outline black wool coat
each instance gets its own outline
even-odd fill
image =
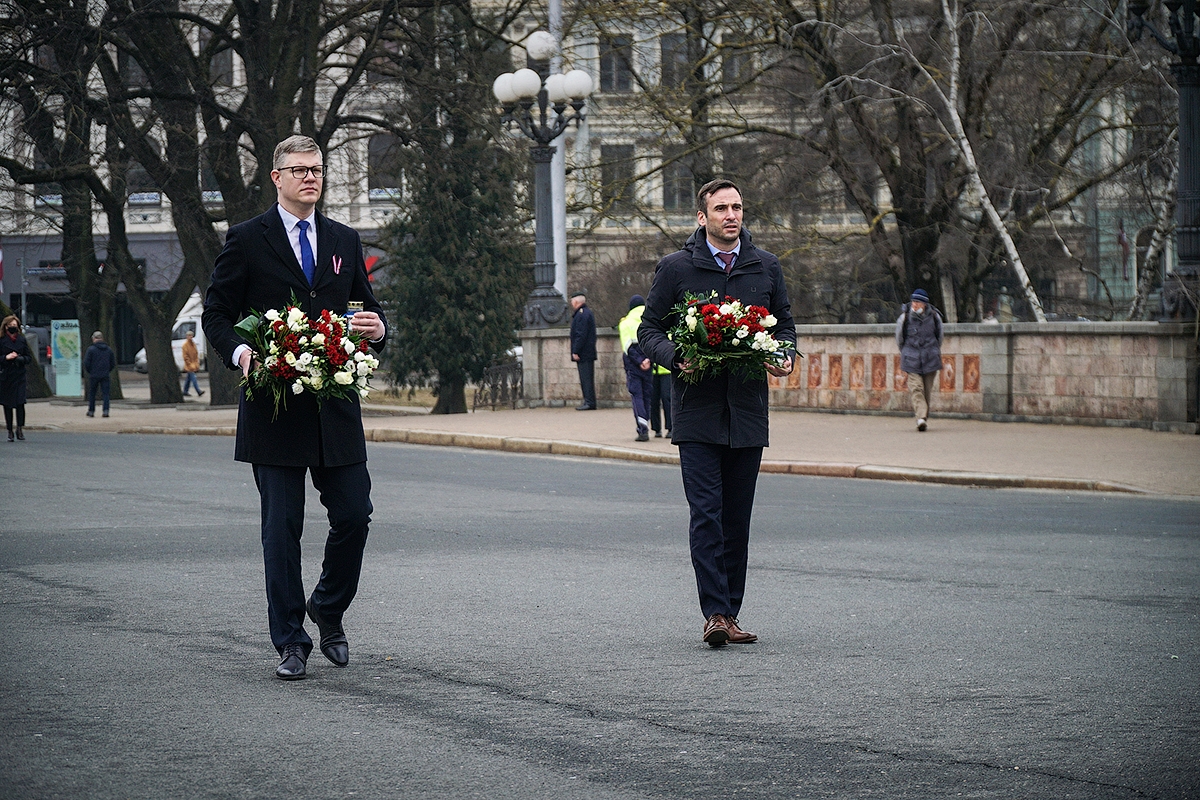
[[[32,354],[25,338],[19,333],[14,341],[5,333],[0,333],[0,405],[13,407],[26,404],[27,366],[32,362]],[[15,352],[18,356],[13,359],[7,358],[8,354]]]
[[[766,379],[746,380],[727,374],[708,377],[695,384],[683,381],[677,371],[678,358],[673,342],[667,338],[667,331],[677,322],[671,308],[685,301],[687,294],[707,296],[714,290],[722,301],[727,295],[746,304],[766,307],[778,322],[771,332],[777,340],[795,345],[796,332],[781,268],[775,255],[755,247],[747,230],[742,231],[739,257],[728,276],[709,251],[703,227],[698,229],[680,251],[670,254],[658,263],[638,335],[639,345],[654,362],[672,370],[672,441],[709,443],[737,447],[763,447],[769,445],[768,416],[768,389]]]
[[[250,313],[283,308],[295,297],[309,318],[316,319],[324,309],[342,315],[351,300],[363,302],[363,309],[383,316],[383,310],[373,294],[367,276],[359,233],[318,213],[314,280],[311,288],[290,245],[277,205],[264,214],[229,228],[223,252],[217,258],[201,319],[205,336],[229,368],[238,369],[231,359],[236,348],[245,342],[233,326]],[[283,466],[343,466],[367,460],[359,399],[326,401],[320,409],[309,392],[289,396],[275,419],[274,398],[268,391],[258,391],[251,400],[241,394],[234,459],[250,463]],[[386,340],[371,345],[376,352],[381,350]]]

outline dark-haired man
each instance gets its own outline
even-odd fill
[[[781,268],[775,256],[754,246],[743,224],[742,194],[733,181],[715,180],[701,188],[697,200],[699,227],[682,249],[663,258],[658,265],[637,338],[644,352],[655,362],[673,370],[671,441],[678,445],[684,489],[690,508],[689,540],[704,623],[703,640],[712,646],[756,642],[757,636],[740,628],[738,618],[745,590],[750,520],[762,449],[768,445],[768,391],[766,379],[748,380],[726,373],[708,376],[697,383],[686,383],[680,377],[691,365],[682,362],[666,332],[674,322],[671,309],[690,295],[732,297],[746,304],[766,307],[778,322],[770,333],[794,352],[795,328]],[[790,354],[782,362],[766,364],[771,375],[784,376],[791,372],[794,360]]]

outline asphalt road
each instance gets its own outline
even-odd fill
[[[230,438],[38,433],[36,439],[4,449],[0,547],[0,797],[807,798],[1183,798],[1200,796],[1200,503],[1113,495],[991,490],[772,475],[760,476],[744,627],[760,634],[758,645],[705,647],[686,547],[686,513],[677,468],[400,445],[370,446],[375,512],[361,592],[346,620],[352,665],[339,671],[314,652],[305,682],[278,682],[266,627],[255,491],[248,466],[233,463]],[[321,508],[311,490],[306,580],[315,581],[322,533]]]

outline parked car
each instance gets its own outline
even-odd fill
[[[195,333],[194,341],[198,351],[201,369],[206,371],[206,341],[200,323],[203,306],[203,301],[199,293],[193,293],[177,317],[172,332],[172,349],[177,368],[182,372],[184,368],[182,353],[182,345],[189,330]],[[141,374],[149,371],[144,347],[135,354],[134,367]]]

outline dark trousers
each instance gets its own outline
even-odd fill
[[[577,365],[583,398],[583,405],[593,408],[597,408],[594,377],[594,371],[595,361],[583,360],[579,360]]]
[[[102,409],[105,414],[109,413],[110,405],[111,379],[107,375],[101,378],[89,377],[88,388],[88,411],[94,413],[95,409],[97,388],[102,392]]]
[[[14,429],[13,424],[14,409],[16,414],[16,424],[18,428],[23,428],[25,424],[25,404],[15,406],[3,405],[4,415],[7,431],[11,433]]]
[[[300,643],[308,653],[312,648],[312,640],[304,629],[306,595],[303,587],[300,544],[304,517],[306,471],[310,471],[313,483],[328,514],[330,527],[325,546],[321,575],[311,597],[320,615],[331,622],[339,622],[357,592],[372,506],[370,499],[370,480],[365,462],[339,467],[290,467],[255,464],[253,469],[261,500],[262,534],[270,634],[277,651],[289,644]]]
[[[648,409],[651,390],[651,378],[650,371],[635,367],[632,369],[626,368],[627,388],[631,396],[636,431],[639,435],[649,433],[649,413]]]
[[[762,447],[732,448],[727,446],[693,442],[683,442],[678,445],[685,494],[690,508],[689,538],[692,561],[696,576],[701,609],[706,619],[715,613],[738,617],[745,592],[750,521],[762,451]]]
[[[665,430],[670,431],[672,426],[671,417],[671,386],[672,376],[668,373],[652,375],[652,383],[649,418],[651,427],[656,433],[661,433],[663,429],[660,420],[665,422]],[[662,413],[660,417],[660,405]]]

